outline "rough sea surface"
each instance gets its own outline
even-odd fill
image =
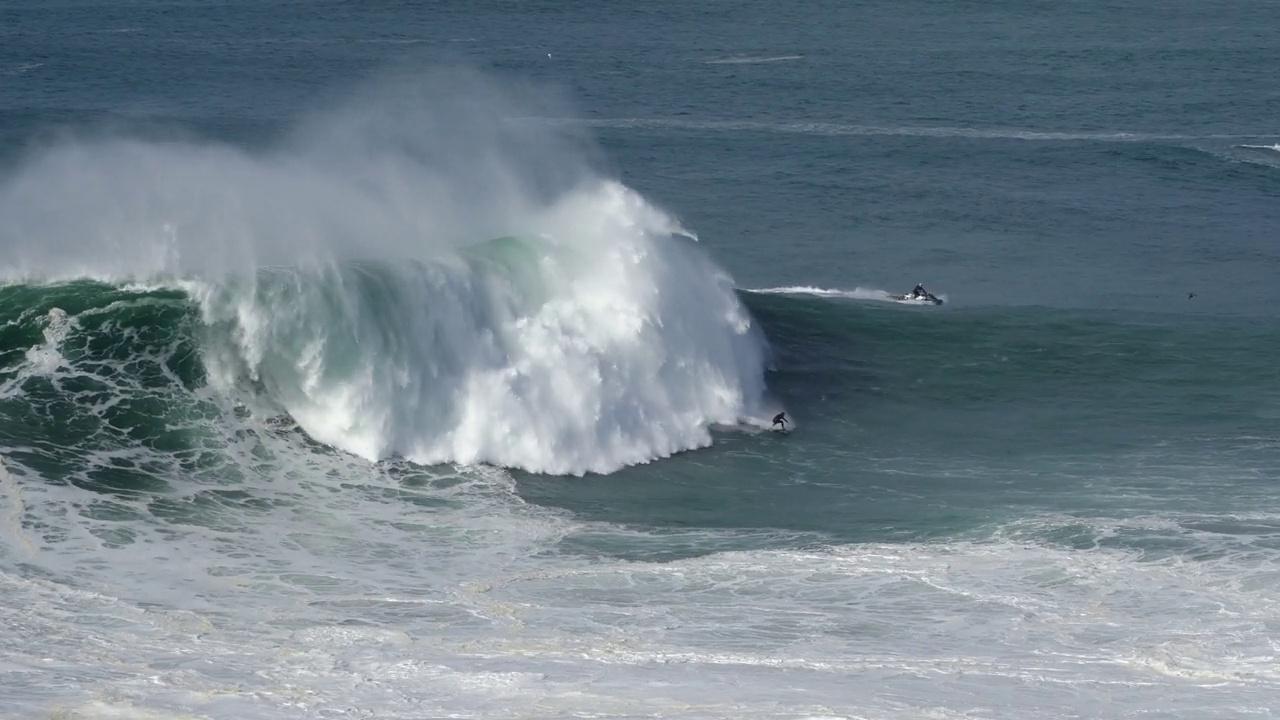
[[[1268,0],[1113,2],[607,3],[11,0],[0,11],[0,717],[53,719],[812,718],[1251,718],[1280,716],[1280,89],[1280,5]],[[946,301],[938,306],[898,300],[918,282]],[[790,433],[769,432],[779,410],[791,419]]]

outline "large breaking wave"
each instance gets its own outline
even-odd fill
[[[358,102],[308,122],[272,150],[254,153],[226,145],[186,140],[78,139],[36,152],[0,182],[0,233],[11,287],[90,278],[121,287],[131,283],[182,288],[198,307],[197,346],[207,385],[226,396],[289,414],[312,438],[372,460],[397,455],[425,463],[489,463],[547,473],[605,472],[707,444],[716,424],[760,423],[765,413],[764,340],[734,292],[731,279],[704,255],[677,221],[616,180],[592,168],[590,148],[550,127],[517,122],[526,101],[477,78],[454,76],[362,96]]]

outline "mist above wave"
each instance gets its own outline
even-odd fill
[[[272,148],[256,152],[221,141],[189,137],[182,129],[136,131],[81,129],[31,153],[16,166],[0,173],[0,245],[6,252],[2,275],[12,278],[131,278],[248,273],[261,266],[313,264],[339,259],[418,257],[507,234],[555,198],[601,176],[592,166],[597,153],[585,137],[567,130],[519,122],[518,118],[548,105],[563,106],[552,91],[502,83],[474,72],[452,70],[383,79],[297,121]]]

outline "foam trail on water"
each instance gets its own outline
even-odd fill
[[[720,58],[704,61],[707,64],[761,64],[796,61],[803,59],[803,55],[795,54],[790,55],[764,56],[735,56]]]
[[[883,301],[901,304],[932,304],[919,300],[908,298],[882,290],[857,287],[852,290],[832,289],[809,286],[787,286],[769,288],[747,289],[743,291],[758,294],[783,295],[797,295],[817,297]],[[943,295],[936,296],[945,300],[947,296]]]
[[[213,384],[225,393],[247,394],[291,416],[314,438],[372,460],[398,454],[423,463],[488,463],[550,473],[606,472],[710,443],[711,425],[765,422],[763,338],[733,291],[733,282],[689,241],[697,236],[635,192],[591,168],[591,149],[561,129],[509,120],[528,115],[529,99],[476,77],[451,75],[406,92],[401,85],[308,121],[279,148],[256,154],[223,145],[131,139],[71,142],[35,155],[0,183],[0,238],[11,260],[1,273],[11,278],[86,278],[175,282],[199,301],[207,330],[202,351]]]

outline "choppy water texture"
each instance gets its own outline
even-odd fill
[[[1217,2],[1125,7],[1101,3],[661,4],[630,8],[569,4],[227,3],[8,3],[0,17],[0,715],[26,718],[853,718],[1270,717],[1278,704],[1280,389],[1275,280],[1280,274],[1280,167],[1274,2]],[[946,301],[939,307],[896,300],[919,281]],[[768,432],[780,409],[793,421],[789,434]]]

